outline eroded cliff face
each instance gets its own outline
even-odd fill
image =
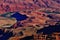
[[[51,8],[49,9],[53,10],[51,9],[60,10],[60,2],[59,4],[60,1],[59,0],[55,1],[57,0],[0,0],[0,14],[7,12],[14,12],[18,11],[19,12],[29,10],[33,11],[31,10],[37,10],[43,8]],[[3,12],[2,13],[2,11],[3,11]]]
[[[2,34],[3,36],[1,36],[3,38],[4,37],[4,34],[8,36],[7,34],[5,34],[5,33],[7,33],[8,30],[8,35],[11,32],[14,34],[11,36],[11,37],[9,37],[9,40],[18,40],[27,36],[26,36],[39,35],[36,33],[37,32],[37,30],[41,30],[41,29],[47,28],[51,26],[51,28],[56,26],[56,25],[59,25],[60,26],[60,0],[0,0],[0,25],[3,25],[4,28],[1,28],[1,29],[4,32],[4,34]],[[16,21],[16,18],[18,19],[23,18],[20,16],[20,13],[21,15],[26,15],[28,18],[26,20],[21,20],[21,21],[19,20],[19,21]],[[18,18],[16,12],[19,13],[18,15],[19,15]],[[24,34],[21,36],[21,33],[20,32],[22,32]],[[5,26],[7,24],[9,25],[9,27]],[[10,23],[12,26],[9,25]],[[16,17],[16,18],[13,18],[13,17]],[[10,38],[12,38],[12,39],[10,39]],[[11,16],[13,16],[11,17]],[[10,27],[12,27],[10,28]],[[15,35],[13,36],[13,35]],[[7,13],[8,12],[8,13]],[[15,14],[15,15],[14,14]],[[1,26],[2,27],[2,26]],[[5,26],[5,27],[4,27]],[[6,27],[7,27],[7,28]],[[22,40],[23,40],[23,39]]]

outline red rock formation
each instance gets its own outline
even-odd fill
[[[29,10],[36,10],[42,8],[47,8],[56,9],[60,10],[60,4],[55,1],[51,0],[33,0],[35,1],[31,0],[0,0],[0,14],[7,12],[13,12],[26,10],[28,9]],[[36,3],[36,1],[37,1],[37,2]]]

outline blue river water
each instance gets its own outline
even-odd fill
[[[14,14],[10,16],[16,18],[17,21],[27,20],[25,19],[29,18],[25,15],[20,14],[20,13],[17,12]]]

